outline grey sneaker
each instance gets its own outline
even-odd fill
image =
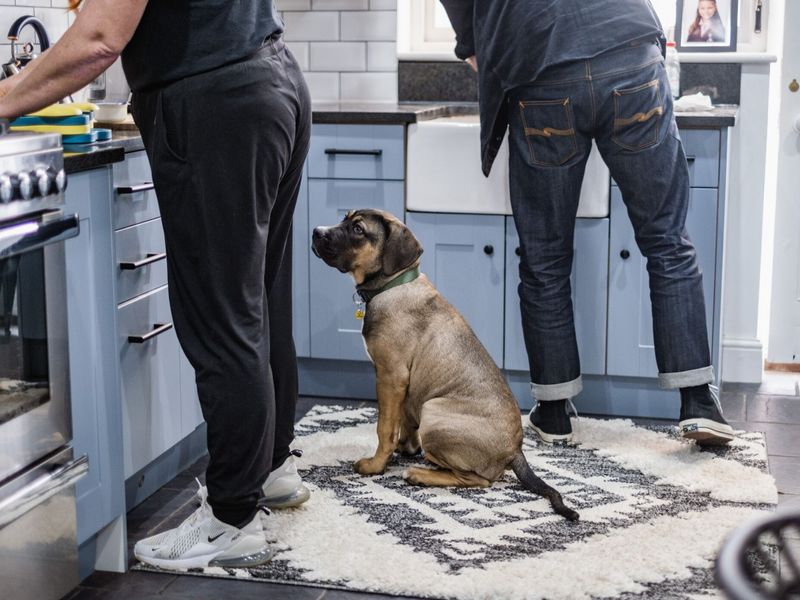
[[[267,506],[272,509],[279,509],[299,506],[308,500],[310,496],[308,488],[304,485],[298,472],[295,457],[299,457],[302,453],[298,450],[294,450],[281,466],[270,473],[262,488]]]
[[[139,561],[158,568],[172,570],[182,570],[214,566],[236,568],[240,567],[244,568],[264,564],[272,558],[274,552],[267,543],[262,520],[264,513],[260,510],[249,523],[240,529],[216,519],[207,501],[207,493],[204,486],[200,486],[198,493],[201,503],[198,509],[176,528],[160,533],[137,542],[134,548],[134,555]]]

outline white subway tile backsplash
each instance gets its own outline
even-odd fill
[[[311,0],[276,0],[275,4],[277,9],[281,11],[295,11],[310,10],[311,6]]]
[[[397,101],[397,75],[393,73],[341,73],[341,99],[345,101]]]
[[[52,0],[51,5],[55,8],[68,8],[69,6],[69,0]]]
[[[370,0],[370,4],[369,8],[372,10],[396,10],[397,6],[397,0]],[[402,1],[409,1],[407,0],[399,0]]]
[[[302,70],[305,71],[309,70],[309,43],[305,42],[288,42],[287,46],[296,59]]]
[[[69,22],[68,11],[63,8],[37,8],[34,9],[34,15],[42,21],[52,44],[62,36],[69,26]]]
[[[285,32],[284,36],[287,41],[332,41],[339,40],[339,12],[290,12],[286,11],[283,15],[285,24]]]
[[[17,6],[36,7],[51,7],[51,0],[22,0],[24,1],[17,0]]]
[[[341,40],[390,41],[396,40],[396,11],[370,11],[368,12],[341,12]]]
[[[339,73],[325,73],[305,72],[304,76],[309,88],[312,100],[315,101],[336,101],[340,99]]]
[[[397,50],[395,42],[367,42],[367,69],[370,71],[397,71]]]
[[[311,42],[310,47],[310,71],[364,71],[366,67],[366,44],[362,42]]]
[[[368,0],[312,0],[312,10],[367,10],[369,7]]]

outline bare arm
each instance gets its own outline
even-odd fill
[[[147,4],[147,0],[86,0],[74,23],[55,45],[26,67],[21,73],[3,81],[0,87],[0,117],[14,117],[35,111],[56,102],[86,85],[108,68],[116,59],[133,36]]]

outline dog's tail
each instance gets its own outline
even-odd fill
[[[538,495],[548,499],[552,507],[556,513],[563,516],[570,521],[577,521],[580,514],[564,505],[561,494],[556,490],[550,486],[533,472],[522,452],[520,450],[512,461],[510,466],[519,480],[526,489]]]

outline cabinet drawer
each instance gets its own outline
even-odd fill
[[[167,284],[167,271],[165,241],[160,218],[115,231],[115,254],[117,263],[116,276],[116,296],[118,304],[145,292]]]
[[[126,479],[155,459],[181,439],[180,364],[179,346],[174,330],[165,326],[172,324],[168,298],[168,288],[165,286],[120,306],[117,314],[123,426],[124,456],[124,474]]]
[[[680,135],[688,161],[691,187],[715,188],[719,186],[720,138],[720,132],[716,130],[681,130]]]
[[[155,218],[159,216],[159,211],[155,192],[153,188],[151,170],[146,154],[142,151],[128,154],[124,162],[113,164],[113,183],[114,187],[113,212],[112,216],[114,229],[118,229]]]
[[[719,184],[720,152],[720,132],[716,130],[680,130],[680,136],[687,159],[689,169],[690,187],[697,188],[717,188]],[[617,187],[617,183],[612,180],[612,186]]]
[[[314,178],[377,179],[400,180],[404,178],[404,125],[316,125],[313,129],[308,159],[309,177]]]

